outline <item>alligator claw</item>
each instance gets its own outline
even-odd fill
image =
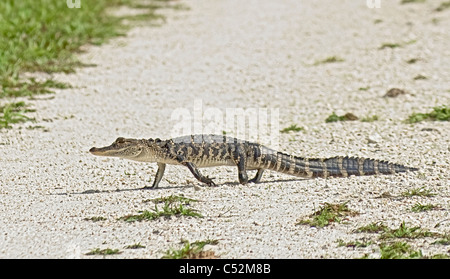
[[[216,185],[213,180],[214,179],[216,178],[212,177],[214,178],[210,178],[207,176],[205,177],[203,182],[207,184],[209,186],[216,186]]]

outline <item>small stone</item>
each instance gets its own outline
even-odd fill
[[[368,136],[368,143],[378,143],[382,141],[382,137],[377,133],[375,133],[373,134]]]
[[[344,120],[350,121],[353,121],[358,120],[358,117],[352,113],[347,113],[343,116]]]
[[[391,88],[393,89],[388,90],[386,94],[382,97],[389,97],[391,98],[398,97],[398,96],[407,94],[408,93],[404,90],[396,88]]]

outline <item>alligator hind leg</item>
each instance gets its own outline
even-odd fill
[[[238,175],[239,183],[242,184],[247,184],[248,182],[248,178],[246,170],[246,156],[243,151],[242,147],[237,147],[232,154],[233,155],[233,159],[236,164],[238,168]]]
[[[265,169],[258,169],[256,174],[254,178],[250,180],[249,181],[249,182],[254,183],[259,183],[263,174],[264,170]]]
[[[164,174],[165,169],[166,165],[167,164],[161,163],[157,163],[158,165],[158,169],[154,179],[153,185],[150,187],[144,187],[144,189],[156,189]]]
[[[217,185],[213,182],[212,178],[207,177],[209,176],[203,176],[198,169],[193,163],[187,162],[183,162],[182,164],[188,167],[188,168],[197,180],[206,184],[209,186],[213,186]]]

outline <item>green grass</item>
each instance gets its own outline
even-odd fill
[[[331,63],[342,62],[345,60],[339,57],[333,56],[331,56],[326,58],[322,60],[320,60],[315,62],[314,65],[324,64]]]
[[[437,11],[442,11],[448,9],[450,9],[450,1],[445,1],[447,2],[443,2],[434,10]]]
[[[353,121],[358,119],[358,117],[351,113],[347,113],[344,115],[339,116],[334,112],[329,116],[325,119],[325,121],[326,123],[342,121]]]
[[[386,229],[382,235],[381,233],[380,239],[399,238],[406,238],[413,239],[417,238],[426,237],[436,236],[436,234],[429,231],[418,226],[414,227],[410,227],[405,224],[405,222],[401,222],[403,223],[396,229]]]
[[[383,43],[379,48],[380,50],[384,49],[389,48],[393,49],[416,43],[418,41],[413,39],[402,43]]]
[[[165,259],[183,259],[204,258],[216,258],[213,251],[203,251],[205,245],[209,244],[210,245],[217,245],[219,240],[208,240],[203,241],[196,241],[192,243],[186,240],[181,242],[185,245],[180,249],[176,249],[172,248],[166,251],[162,258]]]
[[[424,187],[420,187],[418,188],[414,188],[407,191],[401,193],[402,196],[407,197],[417,196],[426,197],[431,197],[437,195],[430,190]]]
[[[29,106],[22,101],[20,102],[15,102],[7,104],[3,106],[0,106],[0,129],[3,128],[11,128],[11,124],[19,123],[27,121],[34,120],[23,114],[25,113],[35,111],[27,107]]]
[[[82,45],[91,44],[98,45],[103,43],[112,37],[124,35],[129,26],[124,26],[122,19],[141,19],[161,18],[153,12],[167,1],[152,1],[150,5],[136,4],[136,0],[108,0],[82,1],[81,8],[68,8],[66,0],[5,0],[0,2],[0,98],[31,96],[38,94],[52,93],[54,88],[62,89],[71,87],[67,84],[55,81],[51,79],[38,81],[33,78],[23,78],[23,72],[43,72],[47,73],[62,72],[69,73],[74,72],[76,67],[85,66],[73,56],[79,52]],[[121,5],[126,5],[146,9],[146,13],[133,17],[128,16],[116,17],[107,13],[107,9]],[[27,116],[16,114],[7,122],[2,121],[1,127],[10,127],[10,123],[24,122]]]
[[[72,87],[69,84],[58,82],[51,79],[43,81],[38,81],[34,78],[30,78],[28,81],[24,82],[13,81],[5,86],[3,86],[3,90],[0,93],[0,98],[5,97],[19,97],[30,96],[38,94],[42,94],[53,93],[52,88],[64,89]]]
[[[83,65],[73,57],[73,53],[79,51],[80,46],[88,43],[99,44],[111,37],[123,34],[124,30],[118,18],[107,15],[105,11],[108,6],[117,5],[124,1],[108,1],[104,0],[92,1],[83,1],[81,9],[68,9],[66,1],[52,0],[23,0],[21,1],[0,1],[0,8],[1,12],[0,21],[4,20],[7,24],[0,24],[0,48],[2,52],[3,63],[0,64],[0,78],[2,89],[2,95],[18,95],[29,94],[26,82],[20,81],[20,73],[27,72],[42,71],[47,73],[58,72],[73,72],[75,66]],[[44,83],[39,85],[46,87]]]
[[[374,243],[370,240],[368,241],[364,240],[360,241],[358,240],[354,241],[344,242],[343,240],[339,239],[338,242],[338,247],[345,247],[362,248],[367,247]]]
[[[379,49],[392,48],[396,48],[401,47],[401,44],[395,43],[383,43],[379,48]]]
[[[293,124],[279,131],[282,133],[289,133],[291,131],[296,132],[301,131],[305,128],[301,127],[299,127],[295,124]]]
[[[371,116],[367,116],[360,119],[361,122],[373,122],[379,120],[379,116],[377,115],[373,115]]]
[[[380,254],[379,259],[448,259],[450,256],[443,254],[437,254],[428,256],[424,256],[421,250],[414,250],[411,245],[406,242],[395,242],[391,243],[383,243],[379,244],[379,250]],[[366,254],[362,257],[366,259],[370,256]]]
[[[418,62],[419,61],[421,60],[418,58],[412,58],[406,61],[406,63],[410,64],[414,64]]]
[[[123,253],[117,249],[112,249],[108,248],[104,249],[96,248],[85,254],[86,255],[104,255],[102,256],[118,254]]]
[[[412,79],[415,80],[425,80],[429,78],[421,74],[419,74],[417,75]]]
[[[450,234],[446,234],[444,235],[443,236],[443,237],[439,239],[432,243],[432,244],[443,245],[450,245]]]
[[[355,230],[355,232],[359,232],[374,233],[386,231],[389,228],[381,222],[374,222],[376,223],[372,223],[365,226],[360,227]]]
[[[423,3],[427,1],[425,0],[402,0],[401,3],[401,4],[416,3]]]
[[[403,221],[398,228],[392,229],[380,222],[375,222],[358,228],[353,232],[362,233],[379,233],[378,241],[366,240],[362,241],[351,241],[346,243],[342,241],[339,241],[339,246],[354,247],[366,247],[372,244],[377,244],[379,247],[380,259],[431,259],[448,258],[448,255],[443,254],[439,254],[427,256],[423,255],[421,250],[415,250],[406,242],[396,242],[397,239],[409,239],[407,240],[429,237],[443,236],[431,244],[444,245],[449,245],[450,242],[447,235],[431,232],[418,226],[412,227],[409,226]],[[369,258],[369,254],[365,254],[362,258]]]
[[[145,248],[145,246],[143,246],[143,245],[139,243],[134,243],[136,244],[128,245],[124,248],[127,249],[136,249]]]
[[[416,203],[413,207],[412,205],[411,211],[416,212],[423,212],[435,209],[438,209],[439,207],[435,205],[431,204],[426,204]]]
[[[167,202],[160,211],[156,205],[154,210],[150,211],[148,210],[140,211],[140,213],[135,215],[128,215],[121,218],[125,221],[130,222],[148,220],[153,220],[157,219],[161,217],[180,216],[202,217],[202,215],[195,210],[187,208],[181,204],[177,206],[172,205]]]
[[[74,67],[84,65],[72,55],[79,51],[81,45],[88,44],[102,44],[110,38],[115,36],[124,35],[127,28],[121,21],[125,18],[130,19],[130,16],[118,17],[107,14],[107,8],[122,5],[126,5],[148,9],[148,13],[143,13],[149,18],[160,18],[153,13],[159,6],[155,4],[137,6],[133,0],[108,0],[82,1],[82,8],[68,8],[66,1],[56,0],[23,0],[19,1],[0,1],[0,20],[9,23],[0,25],[0,48],[2,52],[3,63],[0,64],[0,78],[3,89],[17,86],[21,71],[41,71],[49,73],[56,72],[74,72]],[[142,15],[139,15],[138,19],[142,19]]]
[[[405,121],[411,124],[419,122],[426,120],[437,121],[450,121],[450,105],[441,105],[443,106],[438,106],[434,107],[432,111],[428,113],[415,113],[411,114],[407,120]]]
[[[188,204],[192,202],[198,202],[198,200],[193,199],[182,196],[173,195],[169,195],[171,196],[162,197],[151,199],[145,200],[144,202],[163,203],[179,203]]]
[[[172,196],[148,200],[154,203],[154,209],[150,210],[144,210],[135,215],[127,215],[120,218],[119,219],[129,222],[141,221],[146,220],[154,220],[162,217],[179,216],[204,217],[196,210],[187,207],[193,202],[197,200],[186,198],[183,196],[178,196],[170,195]],[[157,206],[161,203],[164,204],[161,209]]]
[[[383,259],[416,259],[423,258],[423,256],[421,250],[413,250],[409,244],[405,242],[394,242],[396,243],[386,244],[382,243],[379,247],[380,247],[380,254],[381,254],[380,258]]]
[[[94,217],[90,217],[84,218],[84,220],[88,221],[99,222],[97,221],[102,221],[106,220],[106,218],[101,216],[92,216]]]
[[[349,209],[346,202],[339,204],[335,204],[325,203],[319,210],[312,214],[309,218],[300,220],[296,225],[308,225],[312,227],[323,227],[327,226],[333,222],[337,222],[340,223],[345,217],[358,215],[358,213]]]
[[[361,233],[381,233],[379,239],[403,238],[415,239],[416,238],[436,236],[440,234],[431,232],[418,226],[414,227],[410,227],[403,221],[397,229],[392,229],[385,225],[381,222],[376,222],[368,225],[357,228],[354,232]]]

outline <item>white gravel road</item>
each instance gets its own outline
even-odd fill
[[[215,239],[219,244],[206,247],[222,258],[356,258],[366,255],[380,257],[378,235],[355,233],[357,227],[380,221],[395,229],[403,222],[442,234],[450,232],[450,144],[450,122],[428,121],[408,125],[404,121],[413,112],[429,112],[434,106],[450,104],[450,9],[439,12],[433,11],[442,1],[403,5],[398,1],[381,1],[381,8],[367,8],[366,1],[344,0],[300,1],[294,0],[222,1],[184,0],[189,10],[162,10],[168,19],[160,26],[143,25],[133,28],[126,37],[117,38],[100,47],[88,46],[80,58],[84,62],[98,66],[78,69],[73,75],[57,74],[54,79],[70,83],[74,88],[57,91],[53,98],[33,101],[37,123],[28,122],[0,132],[0,258],[102,258],[85,254],[94,249],[119,249],[122,253],[106,257],[117,258],[161,258],[169,248],[179,248],[181,239],[192,241]],[[277,142],[261,142],[281,151],[301,156],[322,157],[349,155],[382,159],[420,168],[418,172],[397,175],[304,180],[268,171],[260,184],[238,185],[236,168],[223,167],[204,169],[202,173],[216,178],[218,187],[200,187],[186,168],[169,166],[158,190],[143,190],[139,188],[151,185],[157,165],[91,156],[88,149],[108,145],[120,136],[138,138],[170,138],[176,130],[175,112],[182,112],[188,117],[210,108],[225,115],[227,109],[251,108],[279,113],[272,126],[281,129],[297,123],[304,131],[276,134]],[[178,217],[129,223],[118,218],[154,208],[147,200],[174,194],[200,200],[190,205],[202,214],[204,218]],[[326,203],[348,202],[348,207],[360,214],[323,228],[294,225]],[[436,236],[414,239],[400,239],[426,255],[449,254],[449,246],[434,244]],[[324,123],[333,111],[340,115],[350,112],[360,117],[376,115],[380,118],[373,122],[355,121]],[[400,193],[421,187],[434,193],[432,197],[402,197]],[[368,239],[374,243],[364,248],[338,247],[338,239],[345,242]],[[392,99],[381,97],[392,87],[404,89],[409,93]],[[437,209],[417,213],[410,210],[416,203],[437,205]],[[336,63],[316,63],[333,56],[344,60]],[[131,250],[125,246],[140,243],[144,248]],[[214,124],[232,136],[237,132]],[[398,44],[397,48],[381,47],[385,43]],[[103,217],[102,221],[85,220],[93,217]],[[26,129],[37,124],[45,128]],[[420,74],[427,79],[413,79]],[[411,59],[418,59],[416,63],[406,63]]]

